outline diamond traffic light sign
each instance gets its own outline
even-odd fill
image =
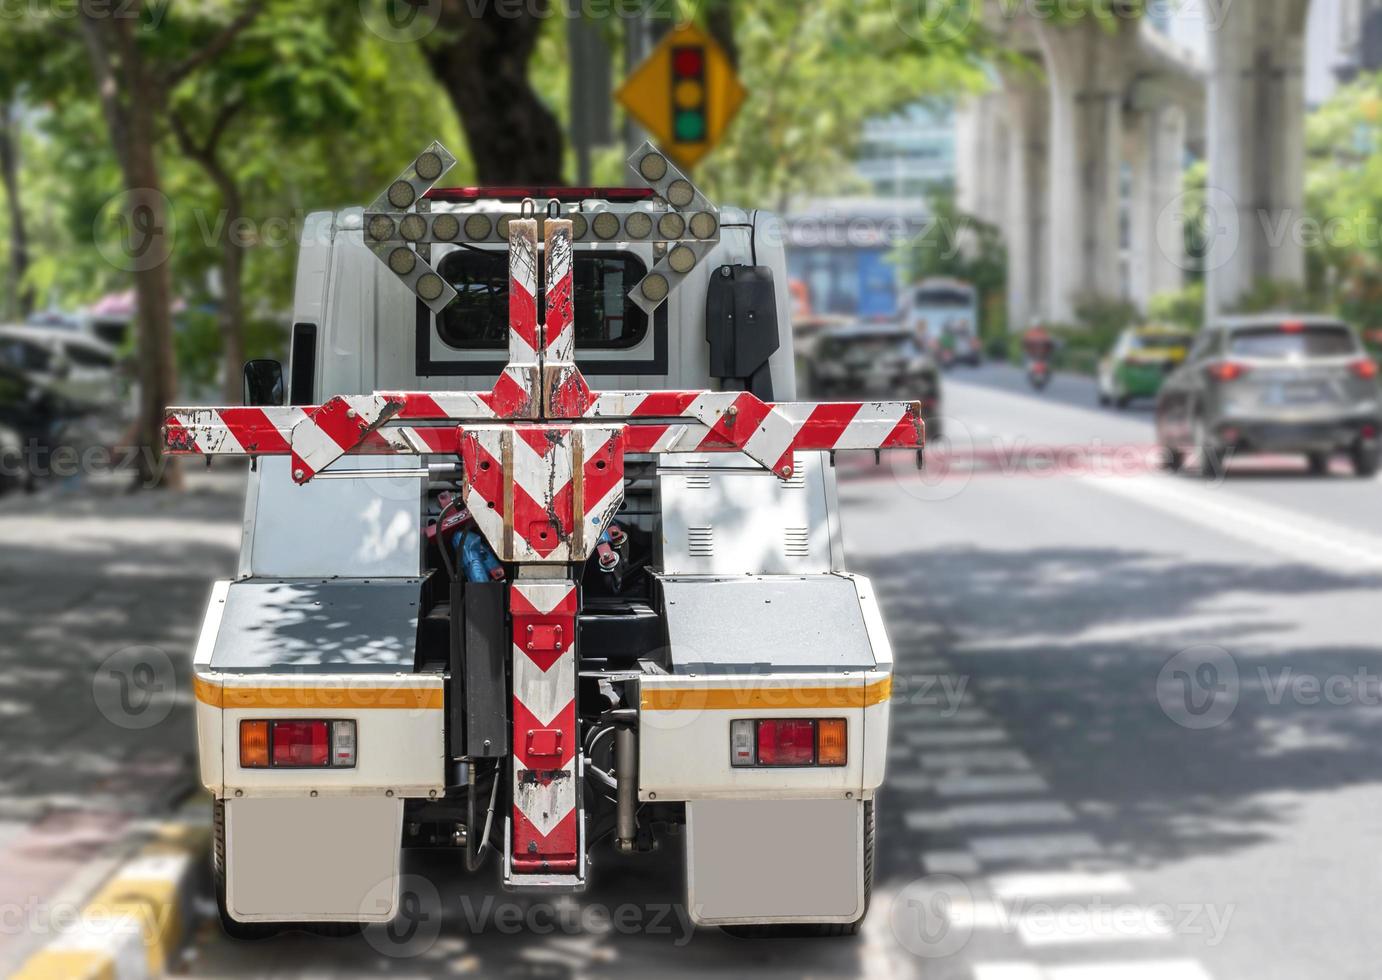
[[[615,97],[639,123],[651,133],[665,153],[683,167],[692,167],[717,144],[747,95],[724,51],[710,36],[689,23],[666,34],[647,59],[632,72]]]

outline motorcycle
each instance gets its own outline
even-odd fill
[[[1042,391],[1050,384],[1052,372],[1049,361],[1044,359],[1033,359],[1028,361],[1027,376],[1028,381],[1034,390]]]

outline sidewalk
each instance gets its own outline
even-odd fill
[[[236,470],[208,471],[189,467],[186,493],[126,493],[117,485],[88,485],[72,491],[0,496],[0,976],[50,935],[69,902],[80,902],[81,880],[98,877],[126,830],[138,820],[165,812],[196,786],[189,673],[191,654],[212,579],[233,574],[238,549],[244,473]]]

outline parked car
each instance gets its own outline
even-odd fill
[[[1346,453],[1359,477],[1375,476],[1379,461],[1379,433],[1382,429],[1382,395],[1378,365],[1368,354],[1354,329],[1332,317],[1261,314],[1220,319],[1200,333],[1184,364],[1167,379],[1158,397],[1156,423],[1158,438],[1170,469],[1180,469],[1190,452],[1199,451],[1204,476],[1221,476],[1228,456],[1267,452],[1304,453],[1314,474],[1326,474],[1332,454]]]
[[[808,376],[812,396],[824,399],[844,395],[855,397],[874,393],[920,401],[930,440],[941,436],[940,408],[941,394],[939,372],[911,327],[903,324],[853,321],[824,329],[820,332],[808,358]]]
[[[60,326],[0,325],[0,363],[22,372],[35,382],[65,399],[86,405],[108,405],[122,400],[121,380],[117,370],[117,354],[114,348],[95,338]]]
[[[1121,409],[1128,407],[1135,398],[1156,398],[1166,377],[1184,362],[1195,336],[1193,332],[1182,328],[1157,325],[1148,325],[1124,329],[1111,350],[1099,363],[1097,377],[1099,401],[1101,405],[1115,405]]]

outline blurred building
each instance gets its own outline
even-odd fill
[[[895,114],[866,122],[851,182],[860,187],[860,194],[796,201],[784,217],[788,238],[789,275],[804,287],[814,312],[889,318],[897,312],[898,274],[891,257],[897,249],[923,232],[929,223],[928,194],[953,187],[955,180],[956,115],[953,106],[919,102]]]

